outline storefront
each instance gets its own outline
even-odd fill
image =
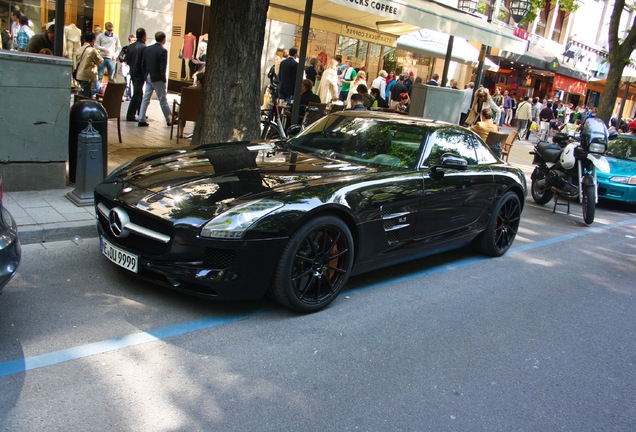
[[[64,54],[69,58],[71,53],[81,45],[73,39],[72,34],[76,33],[80,35],[93,30],[98,26],[103,29],[106,22],[113,23],[115,32],[121,40],[123,45],[127,45],[127,40],[131,26],[131,13],[133,0],[117,0],[113,1],[99,0],[85,0],[81,2],[69,1],[65,2],[64,11],[65,41]],[[0,0],[0,15],[2,19],[2,29],[10,28],[10,13],[15,8],[19,9],[21,13],[27,15],[33,26],[36,34],[42,32],[47,23],[54,21],[56,2],[52,1],[26,0],[17,2],[4,0]]]

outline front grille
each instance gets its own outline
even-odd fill
[[[210,268],[217,269],[225,269],[231,266],[234,261],[236,255],[236,251],[232,250],[216,248],[205,248],[204,255],[203,259],[206,266]]]
[[[150,215],[140,210],[114,202],[99,195],[96,199],[96,204],[102,203],[110,209],[116,206],[124,208],[128,214],[131,222],[138,225],[168,236],[172,239],[173,229],[172,223]],[[170,243],[163,243],[131,232],[126,238],[112,238],[120,246],[152,256],[160,256],[170,251]],[[108,219],[97,210],[100,225],[105,232],[112,234],[110,230]]]

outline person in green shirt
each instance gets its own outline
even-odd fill
[[[346,67],[345,71],[339,79],[342,84],[341,90],[339,94],[339,99],[344,102],[347,98],[349,93],[351,83],[353,82],[357,74],[357,73],[353,67],[351,60],[345,61]]]

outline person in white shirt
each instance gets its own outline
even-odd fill
[[[465,124],[468,113],[471,107],[472,103],[474,84],[473,82],[469,82],[468,86],[463,91],[463,103],[462,101],[460,120],[459,124],[462,126]]]
[[[386,71],[382,69],[379,73],[377,78],[373,80],[371,87],[380,90],[380,95],[385,95],[386,91],[386,79],[388,75]]]
[[[116,67],[116,62],[121,48],[121,44],[119,39],[113,32],[114,25],[110,22],[105,23],[105,31],[96,36],[95,48],[99,50],[100,54],[104,61],[98,68],[98,77],[96,87],[96,92],[100,92],[101,85],[105,72],[106,68],[108,68],[108,82],[115,81]]]

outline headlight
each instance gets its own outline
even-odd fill
[[[606,150],[606,145],[603,143],[597,143],[593,142],[589,144],[589,152],[593,153],[597,153],[601,154],[605,152]]]
[[[283,203],[276,201],[264,199],[239,205],[221,214],[205,224],[201,231],[201,237],[207,237],[229,239],[234,239],[241,238],[248,228],[259,219],[283,206]]]
[[[611,176],[609,180],[613,182],[619,183],[623,184],[636,185],[636,176],[629,177],[621,176]]]

